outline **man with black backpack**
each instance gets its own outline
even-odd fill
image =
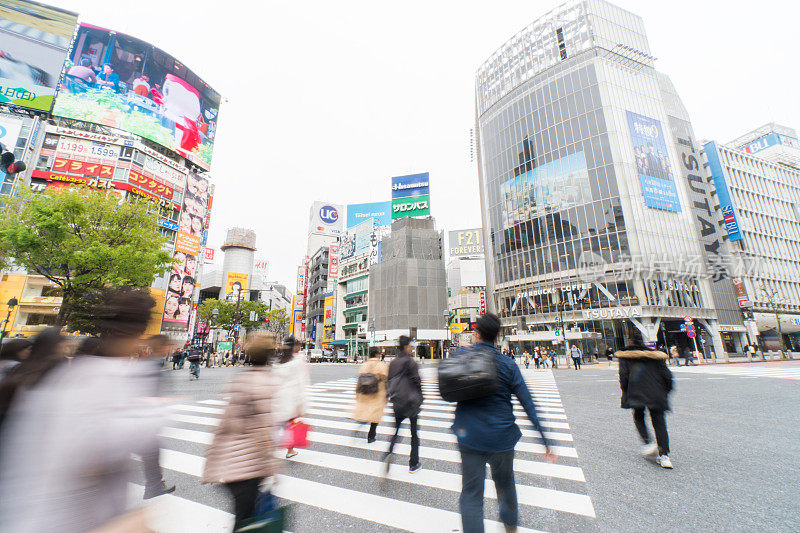
[[[370,426],[366,442],[371,443],[376,440],[377,427],[382,419],[387,400],[386,384],[389,370],[388,365],[380,360],[380,354],[378,348],[372,347],[369,352],[369,358],[360,366],[356,386],[356,401],[353,413],[353,419],[362,423],[369,423]]]
[[[191,346],[187,351],[187,358],[190,363],[190,376],[194,376],[195,379],[199,379],[199,373],[200,365],[202,357],[202,347],[196,346]]]
[[[409,467],[411,473],[417,472],[421,467],[419,459],[419,439],[417,431],[418,416],[423,400],[421,381],[416,361],[411,357],[412,350],[411,339],[404,335],[399,337],[399,348],[397,356],[393,359],[389,367],[388,380],[388,397],[392,401],[395,419],[395,432],[391,440],[389,448],[384,457],[385,468],[383,477],[387,476],[392,460],[392,453],[397,440],[400,426],[407,417],[409,419],[411,435],[411,447]]]
[[[500,518],[508,532],[516,531],[518,520],[518,508],[513,466],[514,448],[522,435],[515,421],[512,403],[512,394],[517,397],[531,421],[541,434],[547,460],[553,463],[557,459],[540,425],[532,398],[518,366],[500,354],[494,344],[501,327],[500,319],[494,314],[486,314],[479,318],[473,335],[474,345],[466,350],[474,352],[468,355],[493,357],[496,373],[495,383],[483,385],[488,394],[458,401],[452,428],[458,440],[462,466],[462,490],[460,498],[460,509],[464,533],[484,532],[483,506],[486,463],[490,465],[500,510]],[[440,368],[440,391],[443,387],[442,372]],[[458,369],[450,369],[453,376]],[[491,372],[484,373],[491,379]]]

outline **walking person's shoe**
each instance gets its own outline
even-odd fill
[[[656,443],[649,443],[641,446],[640,453],[645,457],[649,457],[658,455],[658,447]]]
[[[176,485],[167,486],[163,479],[159,488],[155,490],[150,490],[146,489],[144,493],[143,499],[149,499],[174,492],[176,489]]]
[[[673,465],[670,459],[667,455],[662,455],[658,457],[658,462],[661,467],[667,469],[672,469]]]
[[[376,441],[376,437],[369,437],[368,435],[367,442],[369,444],[370,444]]]
[[[416,463],[418,464],[409,467],[409,472],[411,473],[415,473],[421,469],[421,463]]]
[[[293,448],[289,448],[291,449],[287,449],[286,458],[289,459],[294,457],[298,455],[298,452]]]

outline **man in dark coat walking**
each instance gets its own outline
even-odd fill
[[[388,473],[392,460],[393,449],[398,439],[399,429],[405,418],[409,419],[411,435],[411,445],[409,467],[411,473],[417,472],[421,467],[419,456],[419,439],[417,429],[418,416],[423,400],[422,386],[417,363],[411,356],[412,351],[411,340],[408,336],[402,335],[399,339],[399,347],[398,354],[389,365],[387,394],[392,402],[395,420],[395,432],[390,442],[390,446],[384,457],[384,479]]]
[[[622,392],[621,408],[632,409],[635,426],[644,443],[642,450],[644,456],[657,456],[657,463],[664,468],[673,468],[669,455],[669,439],[665,419],[665,412],[669,410],[668,396],[672,388],[672,375],[666,364],[668,357],[666,353],[645,347],[640,337],[633,340],[633,344],[617,351],[616,355],[619,361],[619,379]],[[646,408],[649,412],[657,444],[653,444],[644,419]]]

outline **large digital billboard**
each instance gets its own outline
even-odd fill
[[[347,222],[346,227],[351,228],[368,219],[375,219],[375,225],[382,226],[387,226],[392,224],[391,213],[392,210],[390,201],[376,202],[357,204],[349,204],[347,207]]]
[[[54,95],[77,23],[78,14],[23,0],[3,0],[0,4],[0,102],[26,108],[50,112]]]
[[[626,111],[631,141],[633,146],[636,166],[642,192],[646,206],[656,209],[677,212],[681,211],[679,199],[674,179],[673,170],[660,121],[630,111]]]
[[[554,211],[592,202],[587,166],[584,153],[580,151],[537,166],[501,184],[500,191],[502,206],[502,220],[504,228],[508,228]]]
[[[71,55],[67,60],[62,83],[59,88],[53,111],[53,115],[114,127],[146,138],[172,150],[208,170],[211,161],[221,96],[178,60],[155,46],[130,36],[82,23],[77,33]]]

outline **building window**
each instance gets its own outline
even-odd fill
[[[27,318],[25,324],[29,326],[49,325],[55,325],[57,320],[57,314],[48,314],[48,315],[36,313],[30,313]]]

